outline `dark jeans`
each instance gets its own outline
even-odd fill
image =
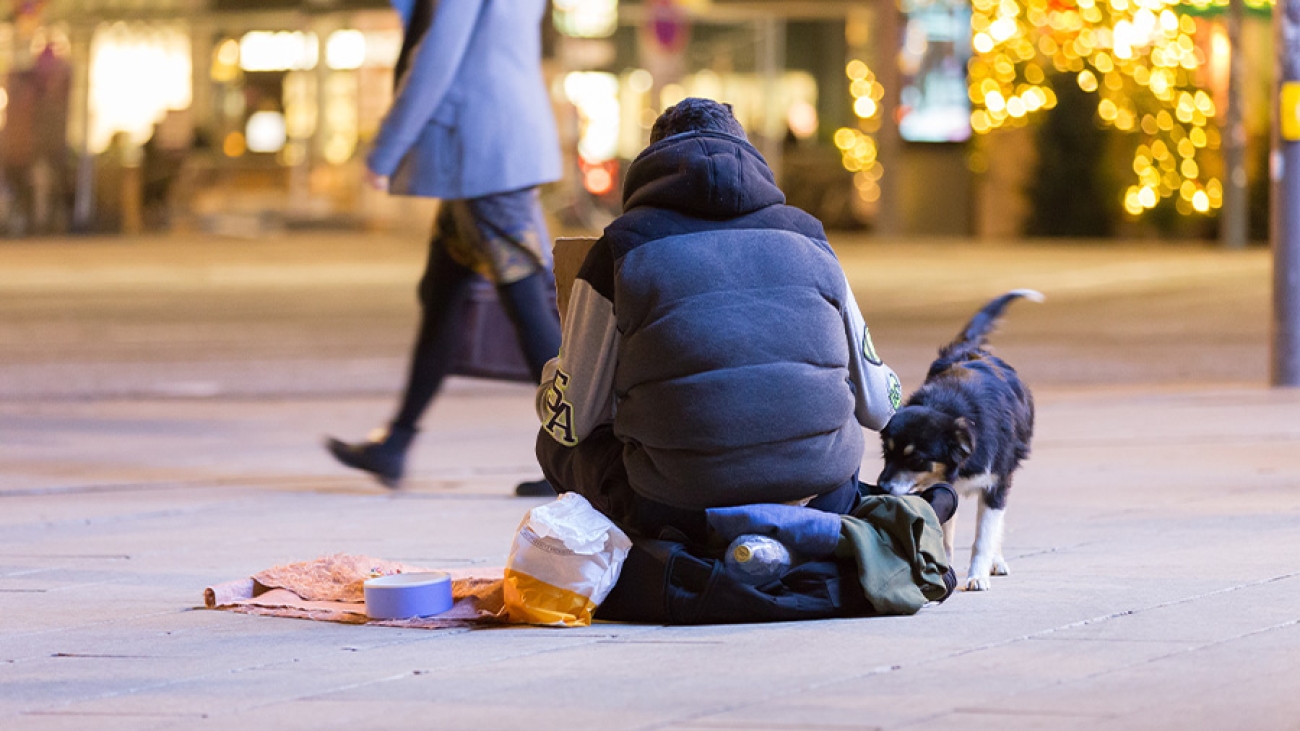
[[[699,544],[708,544],[709,536],[705,511],[679,508],[643,497],[631,489],[623,459],[623,445],[609,425],[602,425],[574,447],[566,447],[558,443],[544,430],[539,431],[536,452],[545,477],[557,492],[575,492],[582,495],[597,509],[626,531],[644,537],[659,538],[667,531],[678,533],[673,538]],[[809,503],[808,507],[838,514],[850,513],[858,502],[859,486],[856,475],[839,487],[820,495]]]

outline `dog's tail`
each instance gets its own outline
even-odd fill
[[[941,359],[959,359],[965,354],[983,347],[1009,304],[1017,299],[1024,298],[1036,302],[1043,302],[1044,296],[1036,290],[1028,289],[1015,289],[992,300],[979,310],[965,326],[962,332],[952,342],[941,349],[940,354]]]

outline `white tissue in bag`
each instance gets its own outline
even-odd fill
[[[520,523],[506,564],[504,595],[507,611],[513,621],[556,626],[589,626],[597,607],[612,590],[632,544],[625,533],[581,496],[574,493],[564,493],[554,502],[532,509]]]

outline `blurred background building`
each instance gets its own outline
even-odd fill
[[[791,199],[833,228],[867,229],[893,235],[1215,237],[1225,204],[1247,206],[1253,239],[1267,238],[1268,102],[1273,56],[1267,4],[1186,0],[553,0],[553,21],[546,30],[546,66],[569,163],[567,178],[547,190],[548,207],[566,224],[597,228],[618,212],[622,170],[647,142],[650,124],[661,109],[690,94],[730,101]],[[7,0],[0,21],[0,153],[4,162],[0,215],[5,234],[181,228],[251,235],[276,227],[397,228],[428,217],[409,215],[418,203],[366,191],[361,174],[365,149],[392,97],[392,67],[401,43],[397,16],[383,0]],[[1230,98],[1242,117],[1238,136],[1225,135]],[[1245,71],[1229,84],[1233,32]],[[1242,156],[1244,174],[1228,175],[1230,152]],[[1257,188],[1234,204],[1231,192]]]

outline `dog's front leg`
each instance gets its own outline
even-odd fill
[[[1008,568],[1002,556],[1001,548],[1004,524],[1005,508],[989,507],[982,494],[978,507],[976,533],[972,550],[971,563],[967,574],[966,591],[982,591],[990,589],[990,575],[995,571],[999,574],[1008,574]]]
[[[953,563],[956,529],[958,515],[955,511],[952,516],[947,522],[942,524],[943,536],[943,543],[948,563],[951,567]]]

